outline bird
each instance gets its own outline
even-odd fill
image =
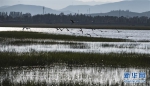
[[[66,27],[67,31],[69,31],[68,27],[67,29]]]
[[[74,21],[71,19],[70,21],[71,21],[73,25]]]
[[[83,35],[83,32],[82,28],[81,27],[79,31],[81,31]]]
[[[62,29],[60,28],[61,31],[63,31],[63,27]]]
[[[75,33],[72,34],[75,35]]]
[[[23,27],[23,30],[27,28],[25,27]]]
[[[126,36],[126,38],[132,37],[134,36]]]
[[[89,35],[91,38],[91,35],[87,33],[87,34],[84,35]]]
[[[115,29],[119,32],[117,33],[122,32],[117,30],[117,29]]]
[[[32,30],[28,27],[23,27],[23,31],[25,29],[29,30],[28,29]]]
[[[104,31],[100,30],[98,30],[102,32]]]
[[[94,30],[96,29],[92,29],[92,31]]]
[[[55,28],[58,30],[59,30],[59,28]]]
[[[98,34],[94,33],[96,36],[100,36]]]

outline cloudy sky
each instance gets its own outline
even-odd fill
[[[34,5],[38,5],[48,7],[54,9],[60,9],[65,7],[69,5],[97,5],[107,3],[114,2],[118,2],[123,0],[0,0],[0,6],[9,6],[17,4],[25,4]]]

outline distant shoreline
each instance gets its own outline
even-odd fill
[[[119,25],[121,26],[115,25],[117,26],[113,25],[82,25],[68,24],[4,24],[0,23],[0,27],[23,27],[38,28],[77,28],[81,29],[79,28],[90,29],[117,29],[132,30],[150,30],[150,26],[123,26]]]

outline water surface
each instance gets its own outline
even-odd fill
[[[83,27],[82,31],[83,29],[83,33],[81,32],[79,28],[69,28],[68,27],[69,31],[68,30],[64,28],[65,29],[61,28],[62,29],[64,30],[60,31],[62,30],[58,30],[55,28],[31,28],[31,30],[21,30],[24,28],[14,27],[0,27],[0,31],[25,31],[40,32],[46,33],[57,34],[75,35],[78,36],[90,36],[86,34],[90,34],[93,37],[97,37],[112,38],[130,39],[137,41],[150,41],[150,30],[120,30],[110,29],[112,28],[108,29],[94,29],[96,30],[88,29],[84,29]]]

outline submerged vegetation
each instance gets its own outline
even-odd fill
[[[150,65],[149,61],[150,59],[150,55],[146,54],[126,53],[110,53],[106,54],[104,53],[100,54],[96,53],[84,53],[66,52],[35,52],[33,49],[32,52],[28,53],[24,53],[8,52],[0,52],[0,67],[18,66],[45,66],[52,65],[56,63],[64,63],[68,65],[69,66],[97,66],[108,67],[106,66],[113,67],[149,67]]]
[[[91,41],[95,42],[93,41],[98,42],[123,42],[130,41],[132,40],[120,39],[110,38],[106,38],[98,37],[100,38],[96,37],[92,37],[78,36],[63,35],[53,34],[47,34],[35,32],[29,32],[19,31],[21,32],[17,31],[7,31],[3,32],[0,32],[0,37],[5,38],[15,38],[22,39],[26,38],[39,39],[47,39],[62,40],[77,41]]]

